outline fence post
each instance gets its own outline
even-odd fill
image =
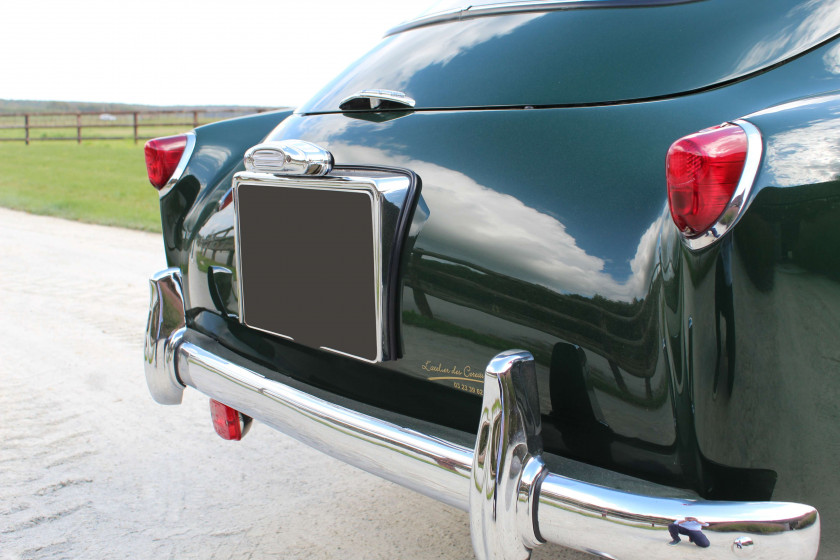
[[[197,128],[198,126],[198,111],[193,111],[193,128]]]
[[[81,133],[82,125],[82,117],[81,113],[77,113],[77,144],[81,144],[82,137]]]
[[[25,113],[24,117],[25,131],[25,144],[28,146],[30,143],[30,138],[29,119],[30,115]]]
[[[138,142],[138,112],[135,111],[133,114],[133,127],[134,143],[137,144]]]

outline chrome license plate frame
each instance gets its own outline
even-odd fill
[[[318,177],[287,177],[251,172],[238,173],[233,180],[239,321],[248,327],[314,348],[372,363],[378,363],[394,357],[394,318],[388,307],[394,263],[394,245],[400,241],[414,182],[405,175],[348,170],[342,175]],[[314,283],[311,289],[304,287],[307,282]],[[304,239],[290,239],[299,233]],[[342,308],[345,304],[351,307],[346,313]]]

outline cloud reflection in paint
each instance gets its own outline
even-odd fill
[[[462,173],[431,163],[386,153],[378,149],[333,143],[332,148],[342,154],[342,160],[362,163],[387,161],[391,164],[411,169],[420,175],[424,185],[423,196],[432,213],[422,232],[422,243],[427,250],[474,263],[482,268],[546,287],[559,293],[571,293],[589,296],[600,295],[614,300],[627,301],[645,298],[655,263],[659,232],[668,216],[665,210],[642,234],[635,254],[629,263],[631,273],[623,283],[605,272],[605,261],[579,247],[576,240],[556,218],[524,204],[519,199],[481,185]]]
[[[738,62],[733,74],[738,75],[776,62],[789,55],[799,53],[835,35],[840,24],[840,0],[811,0],[804,4],[796,6],[785,15],[792,23],[766,39],[755,44]]]
[[[458,22],[457,26],[445,25],[431,26],[424,30],[422,48],[417,43],[413,34],[400,34],[387,38],[318,94],[306,107],[317,106],[320,99],[330,99],[344,92],[355,92],[376,87],[407,91],[409,83],[420,71],[435,65],[444,66],[460,55],[480,44],[508,35],[520,27],[546,14],[542,13],[509,15],[502,18],[482,18]],[[371,82],[373,76],[377,76],[377,84]]]
[[[816,119],[808,122],[803,126],[779,133],[768,139],[765,158],[766,164],[773,177],[774,186],[784,187],[818,183],[836,179],[840,174],[840,160],[837,155],[840,151],[840,108],[834,108],[832,118]]]

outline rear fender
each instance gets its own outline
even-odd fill
[[[289,110],[263,113],[219,122],[199,127],[195,131],[196,142],[194,150],[180,179],[160,200],[164,241],[168,266],[180,266],[185,256],[185,249],[188,245],[188,233],[204,213],[212,211],[216,204],[196,204],[210,197],[222,198],[230,182],[233,174],[243,168],[242,162],[245,150],[258,143],[276,126],[293,112]],[[203,210],[198,213],[189,213],[195,206]]]
[[[735,226],[714,245],[696,252],[678,249],[682,273],[682,319],[688,326],[684,336],[698,445],[702,456],[714,463],[769,470],[778,475],[772,498],[783,500],[795,497],[817,507],[826,519],[840,516],[840,490],[817,483],[840,459],[835,444],[840,433],[836,418],[836,400],[840,390],[840,337],[837,330],[837,303],[840,297],[840,160],[837,156],[840,139],[840,93],[830,93],[791,101],[742,117],[760,130],[764,152],[745,213]],[[827,557],[835,557],[840,543],[829,535],[822,544]],[[819,460],[803,462],[802,458],[818,449]]]

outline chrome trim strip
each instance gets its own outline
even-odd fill
[[[144,342],[144,367],[148,388],[155,401],[161,404],[181,404],[184,385],[180,382],[174,369],[174,354],[185,331],[185,312],[180,270],[176,268],[170,268],[156,274],[150,280],[150,305]]]
[[[417,18],[398,25],[388,30],[384,36],[388,36],[412,29],[447,22],[490,16],[532,12],[544,12],[575,9],[604,8],[626,8],[676,5],[695,2],[702,0],[557,0],[531,1],[488,3],[484,5],[466,5],[462,8],[456,8],[445,10]]]
[[[336,458],[458,508],[466,511],[472,452],[465,448],[328,402],[283,384],[269,380],[254,372],[226,361],[188,342],[179,346],[177,368],[185,382],[203,393]]]
[[[326,401],[221,358],[190,342],[167,337],[164,350],[165,366],[191,387],[332,456],[431,497],[471,513],[471,527],[478,557],[502,560],[528,558],[531,548],[544,540],[607,558],[646,560],[660,557],[669,539],[668,524],[692,516],[710,525],[702,530],[711,544],[699,554],[710,560],[724,560],[745,552],[766,560],[814,560],[819,549],[820,523],[818,511],[808,505],[773,502],[719,502],[662,498],[633,494],[575,480],[547,471],[538,459],[541,450],[533,357],[526,351],[511,351],[496,356],[487,367],[484,403],[476,450],[490,451],[493,459],[489,465],[468,448]],[[180,273],[174,268],[155,276],[180,285]],[[480,493],[474,493],[476,481],[494,482]],[[677,556],[678,546],[668,553]]]
[[[163,198],[181,178],[194,151],[196,144],[196,137],[193,131],[185,133],[186,143],[185,149],[173,174],[164,186],[164,187],[159,190],[159,198]]]
[[[702,558],[719,559],[732,558],[731,550],[741,539],[752,539],[756,553],[761,548],[760,558],[779,560],[814,560],[819,549],[820,527],[819,515],[814,508],[803,504],[772,502],[729,502],[697,501],[650,497],[623,492],[577,481],[551,473],[541,484],[539,504],[539,526],[541,534],[547,541],[596,554],[628,560],[646,560],[656,556],[655,550],[661,550],[670,539],[667,529],[669,523],[692,516],[711,525],[703,530],[710,542],[710,547],[702,551]],[[681,546],[692,546],[687,541]]]
[[[742,173],[731,200],[724,211],[713,226],[699,236],[687,237],[681,232],[680,234],[684,242],[689,249],[696,251],[703,249],[711,245],[729,231],[739,220],[749,204],[751,191],[758,173],[763,153],[763,143],[760,131],[756,126],[744,120],[736,120],[731,123],[738,126],[745,132],[747,139],[747,155]]]
[[[405,108],[415,108],[416,101],[402,92],[398,91],[378,89],[367,89],[347,97],[340,102],[339,107],[342,110],[360,110],[375,111],[381,108],[381,105],[386,102],[394,103]],[[355,105],[364,105],[358,107]]]

